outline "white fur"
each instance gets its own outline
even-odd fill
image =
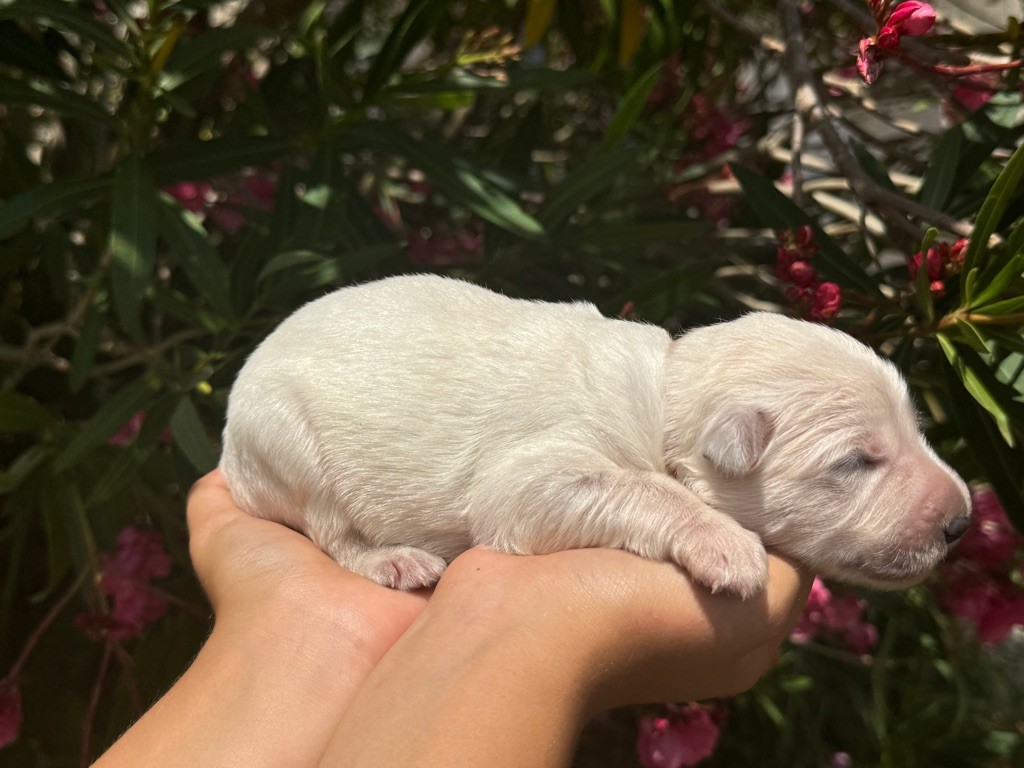
[[[942,526],[967,512],[967,489],[922,441],[904,385],[895,368],[846,335],[824,327],[763,313],[691,332],[673,341],[661,328],[602,317],[592,305],[516,301],[463,282],[431,276],[404,276],[337,291],[298,310],[264,341],[244,366],[231,393],[221,464],[237,504],[252,514],[282,522],[302,531],[342,565],[390,586],[410,588],[434,582],[450,559],[475,544],[513,553],[542,553],[577,547],[617,546],[650,558],[673,560],[713,589],[727,588],[746,596],[760,590],[767,575],[763,541],[831,576],[888,587],[920,580],[945,552]],[[866,450],[880,462],[871,468],[853,467],[850,456]]]

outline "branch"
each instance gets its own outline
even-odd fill
[[[762,34],[748,25],[745,21],[723,8],[713,0],[701,0],[704,6],[711,16],[731,27],[755,44],[771,52],[784,54],[786,49],[785,43],[777,38]]]
[[[814,73],[806,52],[807,42],[803,33],[795,0],[779,0],[780,18],[787,41],[786,61],[795,94],[796,109],[806,115],[817,128],[828,151],[839,170],[849,180],[852,191],[862,202],[872,204],[875,211],[884,222],[891,238],[898,232],[903,242],[909,247],[915,246],[921,237],[920,228],[905,217],[912,217],[942,229],[965,237],[970,235],[972,228],[968,222],[961,221],[883,188],[864,171],[836,127],[828,110],[828,98],[821,81]]]

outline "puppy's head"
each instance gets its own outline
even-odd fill
[[[915,412],[906,387],[895,367],[849,336],[829,328],[769,314],[759,313],[683,336],[672,356],[701,355],[705,360],[688,360],[691,369],[707,369],[696,378],[704,383],[679,401],[667,396],[666,460],[669,469],[711,506],[735,517],[742,525],[760,534],[764,542],[831,577],[878,588],[900,588],[921,581],[969,526],[970,502],[966,485],[929,447],[917,427]],[[672,410],[697,407],[698,423],[680,428]],[[670,363],[669,389],[683,359]]]

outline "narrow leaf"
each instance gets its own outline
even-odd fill
[[[111,279],[113,303],[123,328],[135,341],[141,341],[143,336],[140,320],[140,312],[143,294],[151,277],[155,263],[156,227],[156,188],[148,170],[137,156],[133,155],[126,159],[116,173],[112,198],[111,226],[109,246],[112,258]]]
[[[374,97],[398,71],[409,53],[428,33],[435,18],[446,10],[446,4],[430,0],[411,0],[395,22],[389,35],[368,72],[362,98],[363,104],[370,103]]]
[[[552,230],[563,224],[581,206],[610,189],[620,177],[635,167],[636,161],[636,151],[619,146],[596,154],[571,171],[563,181],[549,190],[537,213],[537,218],[547,229]]]
[[[92,370],[98,347],[101,331],[104,321],[104,316],[97,304],[93,303],[89,306],[81,326],[73,355],[71,360],[69,374],[69,386],[73,392],[78,392],[87,379]]]
[[[969,299],[969,306],[982,305],[998,297],[1016,281],[1021,279],[1024,272],[1024,253],[1019,253],[1015,256],[1010,258],[1002,268],[983,289],[973,299]]]
[[[211,471],[217,464],[217,453],[210,444],[200,418],[190,398],[186,396],[182,398],[170,420],[170,426],[175,442],[188,459],[199,472],[204,473]]]
[[[649,95],[661,76],[663,65],[659,62],[648,70],[638,78],[624,95],[617,108],[615,113],[610,122],[603,138],[602,145],[605,149],[618,145],[627,134],[641,113]]]
[[[95,448],[101,445],[136,413],[146,407],[159,389],[159,384],[155,377],[143,376],[121,390],[104,404],[82,428],[58,457],[55,463],[55,470],[59,472],[65,470]]]
[[[108,112],[97,101],[55,84],[38,81],[31,83],[27,83],[5,78],[0,81],[0,103],[9,104],[26,104],[51,109],[64,116],[101,125],[108,128],[117,128],[119,124],[115,117]]]
[[[279,159],[297,147],[297,140],[252,136],[224,137],[203,141],[180,143],[153,152],[147,159],[156,182],[161,186],[177,182],[208,178],[231,172],[243,167],[263,164]]]
[[[0,391],[0,433],[29,433],[43,428],[51,424],[53,419],[49,412],[32,397],[12,391]]]
[[[88,178],[60,181],[36,186],[17,195],[0,205],[0,239],[7,238],[16,233],[31,221],[42,218],[59,216],[72,209],[101,197],[109,192],[112,180],[108,175]]]
[[[995,231],[1010,201],[1016,193],[1024,173],[1024,145],[1020,145],[1014,153],[993,184],[976,219],[964,259],[964,276],[975,266],[980,266],[982,257],[987,250],[990,237]]]
[[[233,314],[229,283],[229,273],[218,253],[209,240],[209,236],[203,225],[195,215],[181,206],[168,195],[161,193],[158,211],[158,227],[173,256],[198,291],[214,309],[229,316]]]
[[[791,229],[807,224],[814,225],[814,221],[766,178],[736,163],[730,163],[730,167],[757,216],[768,226],[777,230]],[[815,239],[820,249],[814,261],[827,276],[852,288],[856,288],[875,296],[881,296],[880,289],[861,267],[846,255],[834,240],[819,227],[815,226]]]
[[[953,189],[961,153],[962,129],[957,125],[945,132],[935,146],[931,160],[923,175],[918,197],[922,203],[936,210],[943,211]]]
[[[986,306],[980,306],[972,310],[974,313],[993,316],[1024,312],[1024,296],[1020,296],[993,303]]]
[[[523,45],[524,49],[532,48],[544,38],[552,20],[557,0],[528,0],[524,28],[524,36]]]

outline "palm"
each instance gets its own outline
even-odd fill
[[[189,518],[193,563],[219,617],[233,613],[295,617],[306,624],[314,620],[338,625],[338,630],[347,634],[358,632],[368,653],[381,656],[419,614],[425,604],[426,595],[389,590],[343,569],[302,535],[279,524],[250,517],[236,507],[219,472],[215,472],[200,481],[189,503]]]

